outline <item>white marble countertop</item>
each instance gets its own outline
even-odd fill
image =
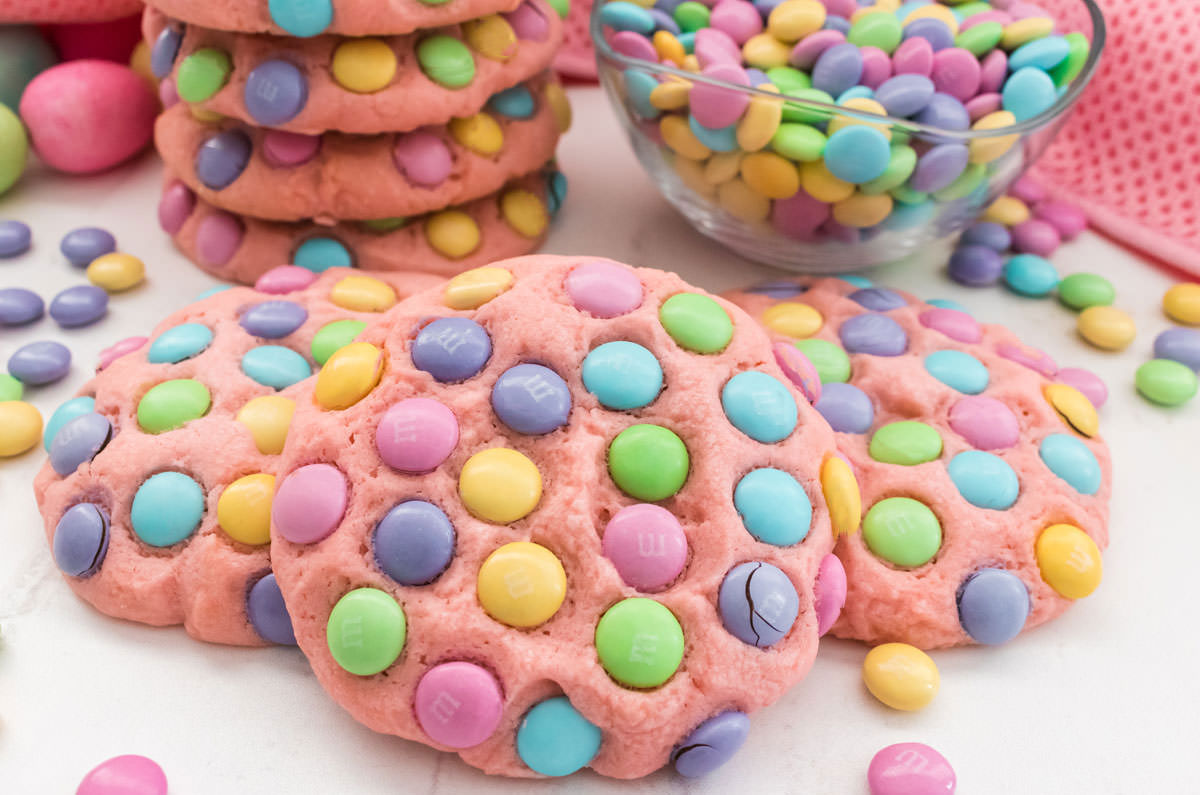
[[[1095,352],[1073,335],[1074,315],[1055,302],[1019,299],[999,289],[973,291],[951,284],[933,265],[879,270],[871,278],[923,296],[961,299],[983,321],[1004,322],[1065,365],[1089,367],[1105,378],[1113,395],[1100,416],[1116,464],[1111,541],[1102,588],[1059,619],[1001,648],[969,648],[934,653],[942,675],[941,693],[929,708],[917,714],[896,713],[875,702],[859,681],[865,646],[826,640],[811,675],[780,702],[754,715],[748,744],[727,767],[694,784],[665,771],[638,782],[613,782],[588,773],[541,785],[485,777],[456,758],[362,728],[323,694],[295,649],[235,649],[195,643],[180,629],[152,629],[105,618],[76,598],[59,577],[47,548],[29,484],[43,459],[39,451],[0,465],[0,791],[17,795],[71,793],[88,768],[116,754],[141,753],[158,761],[169,775],[171,795],[284,792],[288,793],[623,792],[866,793],[865,770],[876,749],[900,741],[923,741],[942,751],[957,770],[961,793],[1166,793],[1193,790],[1194,713],[1200,698],[1200,634],[1192,630],[1200,529],[1191,491],[1200,479],[1200,400],[1173,412],[1152,407],[1133,393],[1133,371],[1148,356],[1155,335],[1168,325],[1158,305],[1172,278],[1088,233],[1054,257],[1062,272],[1098,270],[1118,285],[1118,304],[1135,316],[1141,332],[1130,350],[1118,355]],[[105,226],[148,264],[149,282],[129,295],[114,296],[108,318],[92,329],[64,332],[47,319],[28,329],[0,330],[0,359],[26,341],[47,337],[65,340],[77,356],[70,377],[29,394],[46,416],[85,380],[101,348],[124,336],[143,333],[214,282],[174,252],[154,219],[160,179],[156,158],[148,155],[138,164],[98,178],[69,180],[33,170],[21,187],[0,200],[0,217],[24,219],[34,229],[36,249],[19,260],[0,262],[0,286],[29,285],[46,298],[82,278],[56,252],[61,234],[83,224]],[[697,234],[662,200],[641,171],[598,89],[572,89],[577,122],[560,149],[571,192],[546,252],[594,254],[677,271],[701,287],[719,290],[778,273],[747,262]]]

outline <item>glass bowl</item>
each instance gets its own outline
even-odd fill
[[[1053,138],[1092,77],[1105,44],[1106,26],[1095,0],[1039,0],[1038,5],[1054,16],[1058,32],[1081,32],[1091,43],[1083,66],[1071,82],[1058,88],[1058,98],[1047,110],[1018,123],[994,129],[953,130],[833,104],[791,97],[718,79],[661,62],[640,59],[616,50],[611,42],[614,31],[602,23],[603,2],[596,1],[590,20],[590,33],[595,45],[599,77],[637,156],[666,199],[702,233],[750,259],[787,269],[805,272],[839,272],[901,260],[934,247],[947,249],[965,228],[1036,160]],[[705,142],[698,146],[686,99],[702,83],[712,97],[714,89],[746,96],[738,103],[782,105],[783,120],[804,123],[821,132],[858,124],[872,125],[889,137],[893,153],[904,143],[920,158],[936,147],[968,147],[971,162],[951,184],[931,192],[917,191],[910,178],[892,188],[887,180],[856,186],[849,202],[839,199],[846,184],[821,187],[820,177],[814,178],[823,202],[801,186],[787,198],[769,198],[750,189],[741,177],[747,165],[780,167],[778,158],[752,158],[736,139],[736,123],[723,131],[701,128]],[[809,147],[787,148],[785,160],[802,175],[806,168],[819,172],[824,160]],[[649,102],[649,91],[663,83],[682,83],[672,101]],[[788,191],[797,180],[788,176],[774,192]],[[993,0],[992,7],[1005,10],[1013,0]],[[756,151],[772,152],[774,141]],[[657,105],[679,105],[683,107],[665,110]]]

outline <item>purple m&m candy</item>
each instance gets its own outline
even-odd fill
[[[108,292],[101,288],[90,284],[75,286],[62,291],[52,300],[49,309],[50,316],[63,328],[72,328],[86,326],[98,321],[106,314],[109,300]]]
[[[99,506],[88,503],[79,503],[67,510],[56,525],[52,547],[54,560],[60,570],[70,576],[84,578],[95,574],[103,563],[107,551],[109,538],[109,519],[107,513]]]
[[[991,645],[1003,644],[1016,636],[1023,628],[1030,609],[1028,590],[1019,577],[1003,569],[987,568],[976,572],[969,576],[960,587],[957,598],[960,623],[964,631],[977,643]]]
[[[1181,363],[1194,370],[1200,371],[1200,330],[1180,327],[1170,329],[1161,333],[1154,342],[1154,354],[1156,358],[1172,360]],[[1059,372],[1060,381],[1066,370]]]
[[[0,221],[0,258],[10,258],[18,256],[24,253],[30,248],[32,237],[30,228],[22,222],[13,220]]]
[[[414,586],[430,583],[448,567],[453,557],[455,545],[455,532],[452,524],[444,512],[433,504],[420,500],[410,500],[401,503],[390,510],[377,524],[373,538],[375,560],[384,573],[401,585]]]
[[[947,760],[933,748],[919,743],[898,743],[878,751],[871,761],[868,771],[868,784],[871,795],[953,795],[956,788],[956,775]]]
[[[419,369],[429,373],[437,380],[444,383],[462,381],[472,377],[481,371],[491,356],[492,346],[490,337],[485,329],[477,323],[466,318],[455,317],[437,319],[420,329],[412,345],[411,353],[414,365]]]
[[[19,326],[33,322],[41,318],[45,311],[44,301],[34,292],[24,288],[6,288],[0,290],[0,326]]]
[[[718,606],[725,629],[745,643],[761,648],[767,648],[782,640],[790,630],[799,612],[799,597],[788,576],[780,569],[768,563],[754,561],[737,565],[726,576],[719,590]]]
[[[491,397],[492,406],[496,414],[507,426],[520,433],[532,435],[546,434],[566,424],[571,408],[571,395],[567,384],[558,374],[546,367],[534,364],[521,364],[511,368],[501,375],[494,386]]]
[[[62,426],[54,436],[49,449],[49,459],[52,467],[59,476],[65,477],[75,472],[80,465],[90,461],[105,447],[112,437],[112,426],[108,419],[96,412],[90,412],[74,418]]]
[[[928,41],[934,53],[954,46],[954,34],[943,21],[928,17],[915,20],[904,27],[903,32],[904,39],[920,38]]]
[[[679,775],[691,778],[707,775],[727,763],[743,745],[748,735],[750,723],[748,716],[744,712],[729,710],[708,719],[694,730],[673,749],[670,759]]]
[[[959,244],[985,246],[1001,253],[1007,251],[1011,244],[1011,236],[1007,228],[1001,224],[994,222],[982,221],[973,224],[965,231]]]
[[[60,343],[53,341],[37,341],[23,346],[13,353],[8,362],[9,373],[26,385],[43,385],[52,383],[64,377],[70,369],[71,355],[70,350]]]
[[[114,236],[106,230],[94,227],[83,227],[68,232],[62,239],[60,243],[60,251],[72,266],[79,267],[85,267],[98,257],[115,252],[117,248],[117,242]]]
[[[237,180],[245,169],[249,161],[252,145],[248,136],[240,130],[230,129],[217,134],[206,140],[197,153],[195,160],[196,175],[205,186],[214,190],[224,189]]]
[[[882,356],[899,356],[907,350],[908,343],[907,334],[895,320],[885,315],[873,313],[852,316],[843,323],[839,331],[839,336],[843,346],[848,353],[861,353]]]
[[[836,432],[845,433],[863,434],[869,431],[874,421],[874,408],[869,396],[853,384],[835,382],[823,385],[821,397],[814,406],[817,410]]]
[[[1057,229],[1048,222],[1039,218],[1031,218],[1013,227],[1011,231],[1012,245],[1017,252],[1032,254],[1043,257],[1049,257],[1061,245],[1061,237]]]
[[[989,286],[998,282],[1003,272],[1004,262],[1000,254],[993,248],[981,245],[964,245],[957,248],[950,258],[948,273],[954,281],[969,286]]]
[[[906,300],[896,292],[885,288],[877,288],[873,287],[858,290],[850,294],[849,298],[865,308],[873,311],[882,312],[902,307],[907,304]]]
[[[290,121],[304,109],[308,98],[308,83],[302,71],[290,62],[282,60],[267,60],[255,67],[247,77],[243,96],[246,109],[260,125],[278,125]]]
[[[276,300],[259,303],[246,310],[239,319],[239,323],[249,334],[266,339],[279,339],[290,335],[302,326],[307,319],[309,313],[303,306],[292,301]]]
[[[151,48],[150,59],[151,72],[157,79],[162,80],[171,72],[177,57],[183,37],[182,32],[169,25],[162,30]]]
[[[926,107],[935,92],[934,83],[925,75],[911,74],[899,74],[886,80],[876,89],[874,98],[883,105],[889,115],[903,117],[913,116]]]
[[[969,151],[964,144],[946,143],[934,146],[921,156],[909,183],[911,189],[925,193],[932,193],[947,187],[961,175],[968,165]]]
[[[963,103],[954,97],[942,92],[935,92],[926,105],[915,117],[916,121],[922,124],[947,130],[960,131],[968,129],[970,122],[969,115]]]
[[[848,42],[843,42],[830,47],[818,56],[812,72],[812,87],[822,90],[835,97],[859,83],[863,70],[863,57],[858,47]]]
[[[274,573],[270,573],[257,580],[247,593],[246,612],[252,626],[265,641],[281,645],[297,645],[292,623]]]

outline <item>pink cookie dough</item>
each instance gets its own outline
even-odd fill
[[[672,750],[703,721],[728,710],[752,711],[771,704],[807,674],[816,651],[819,630],[814,581],[833,544],[830,516],[818,477],[823,460],[835,454],[833,433],[774,362],[767,337],[747,315],[718,298],[707,304],[713,315],[728,315],[732,337],[713,353],[699,354],[678,344],[660,321],[660,306],[679,293],[703,294],[673,274],[587,257],[532,256],[498,262],[414,297],[361,337],[358,356],[375,355],[382,375],[373,387],[367,375],[342,409],[331,408],[322,390],[351,376],[346,362],[331,361],[298,399],[296,423],[306,431],[287,440],[272,528],[272,553],[276,574],[296,624],[296,637],[324,688],[357,719],[372,729],[459,753],[464,761],[489,773],[520,777],[536,776],[518,754],[515,736],[532,706],[559,695],[602,733],[598,752],[587,765],[605,777],[641,777],[668,763]],[[686,641],[680,666],[657,686],[640,689],[623,686],[601,664],[594,639],[599,619],[615,604],[631,596],[652,599],[675,615]],[[483,561],[505,543],[531,541],[549,550],[565,568],[565,598],[549,618],[523,629],[493,619],[476,593]],[[427,699],[418,686],[429,669],[463,660],[491,674],[503,698],[500,715],[485,731],[451,747],[426,734],[416,712]],[[396,657],[375,675],[359,675],[341,667],[326,638],[331,611],[348,591],[375,588],[407,615],[407,639]],[[375,529],[395,505],[409,500],[429,501],[447,515],[455,532],[453,557],[428,585],[402,586],[380,564]],[[775,565],[798,594],[798,617],[773,646],[758,648],[724,628],[717,595],[730,570],[755,560]],[[646,592],[627,584],[601,542],[615,516],[635,505],[681,525],[688,549],[682,573]],[[651,504],[628,495],[610,477],[607,450],[618,434],[637,424],[656,424],[677,434],[690,455],[690,469],[674,494]],[[811,525],[798,543],[782,547],[755,540],[732,503],[734,488],[749,471],[783,466],[812,501]],[[614,341],[634,341],[652,353],[664,372],[665,388],[641,408],[625,411],[607,409],[583,384],[580,367],[593,348]],[[541,473],[541,495],[524,515],[491,515],[465,503],[458,482],[469,459],[495,448],[519,452]],[[515,431],[490,397],[509,368],[535,362],[561,377],[556,395],[570,394],[554,428],[538,436]],[[779,442],[761,444],[735,427],[723,411],[722,392],[729,379],[748,370],[772,379],[783,401],[796,403],[799,422]],[[416,334],[433,322],[482,326],[491,340],[490,354],[477,374],[456,382],[438,380],[413,362]],[[396,456],[411,433],[425,436],[420,458]],[[423,419],[414,426],[387,419],[395,411],[409,411],[416,400]],[[451,335],[446,350],[462,349]]]
[[[529,12],[545,22],[534,38],[518,39],[514,52],[506,60],[494,60],[473,50],[475,71],[470,84],[453,89],[434,82],[421,69],[415,49],[433,31],[383,38],[396,55],[396,72],[389,85],[373,93],[355,93],[336,82],[331,68],[335,50],[345,39],[327,35],[309,39],[250,36],[192,26],[186,27],[171,73],[164,79],[173,81],[183,61],[198,50],[215,49],[225,53],[233,67],[223,87],[206,100],[192,104],[198,110],[257,124],[243,102],[248,75],[263,61],[279,59],[296,63],[307,79],[308,93],[304,108],[292,119],[275,127],[283,130],[313,135],[333,130],[349,133],[372,134],[410,131],[430,124],[445,124],[454,118],[468,116],[478,111],[492,95],[532,78],[546,69],[562,39],[562,20],[545,0],[522,0]],[[153,42],[172,21],[156,10],[148,9],[142,26],[147,40]],[[436,30],[436,34],[466,39],[461,25]]]
[[[262,345],[284,346],[302,355],[315,371],[310,348],[315,334],[327,324],[345,318],[367,322],[379,318],[379,311],[358,311],[339,306],[344,294],[361,292],[361,275],[343,268],[298,279],[285,268],[263,278],[267,292],[238,286],[204,299],[170,316],[154,330],[149,343],[125,352],[78,392],[95,400],[95,412],[111,423],[111,437],[93,457],[62,477],[48,461],[33,484],[51,548],[63,513],[83,502],[97,506],[109,517],[106,552],[97,557],[92,574],[63,577],[77,594],[106,615],[156,626],[183,624],[189,634],[200,640],[237,645],[264,645],[246,614],[249,588],[270,572],[269,547],[248,545],[230,538],[217,521],[217,505],[224,489],[235,480],[254,473],[272,474],[280,459],[276,450],[261,449],[249,426],[236,418],[249,401],[277,392],[247,376],[240,366],[245,353]],[[199,527],[185,540],[166,548],[144,544],[131,527],[131,507],[136,491],[150,476],[167,471],[184,473],[202,485],[205,509]],[[177,378],[201,381],[212,397],[209,411],[175,429],[153,434],[141,430],[137,410],[142,397],[154,386]],[[254,337],[238,321],[256,305],[283,300],[303,308],[308,315],[299,328],[278,340]],[[185,323],[205,325],[213,335],[204,351],[175,363],[150,363],[149,356],[159,336]],[[396,300],[441,281],[426,274],[394,273],[372,276],[382,292],[393,292]],[[298,391],[292,386],[277,394],[291,401]]]
[[[436,3],[419,0],[391,0],[385,3],[378,0],[332,0],[333,20],[326,33],[347,36],[358,36],[408,33],[418,29],[441,27],[493,14],[512,11],[520,4],[520,0],[452,0]],[[153,6],[167,15],[202,27],[250,33],[266,33],[278,36],[289,36],[288,32],[276,25],[269,11],[268,0],[209,0],[203,3],[192,0],[154,0]]]
[[[1085,436],[1060,415],[1047,396],[1049,356],[1023,345],[1006,327],[980,324],[964,312],[935,308],[901,291],[859,288],[843,280],[798,278],[727,293],[726,297],[762,322],[765,311],[785,301],[815,307],[822,320],[814,337],[842,346],[845,323],[863,315],[886,315],[866,321],[902,329],[907,340],[899,356],[852,352],[849,384],[861,391],[874,409],[869,428],[850,430],[833,418],[838,406],[848,406],[842,386],[825,383],[817,406],[838,431],[838,448],[852,465],[860,485],[864,518],[876,503],[894,497],[912,498],[931,509],[941,527],[941,543],[927,563],[911,567],[896,565],[873,553],[861,531],[840,537],[835,552],[844,564],[848,585],[847,603],[831,633],[871,643],[905,642],[926,650],[975,642],[960,623],[959,594],[968,578],[983,569],[1002,569],[1018,577],[1028,591],[1029,609],[1021,631],[1027,631],[1063,613],[1075,600],[1061,595],[1043,577],[1034,546],[1045,528],[1062,523],[1080,528],[1096,545],[1096,555],[1107,546],[1111,464],[1108,448],[1099,435]],[[979,507],[968,500],[949,473],[951,461],[961,453],[978,450],[997,456],[1016,474],[1018,496],[1008,508]],[[871,456],[871,440],[883,426],[903,421],[924,423],[941,437],[941,451],[930,460],[912,465],[886,463]],[[1039,453],[1043,440],[1052,435],[1068,437],[1072,449],[1086,448],[1094,458],[1097,489],[1085,494],[1050,469]],[[926,357],[938,351],[958,351],[974,357],[987,372],[986,388],[966,394],[934,377],[926,367]],[[774,340],[791,343],[797,340],[769,326]],[[1082,413],[1096,421],[1094,410],[1081,393]]]
[[[142,0],[0,0],[0,24],[25,23],[72,23],[109,21],[137,14],[142,10]]]
[[[511,118],[483,109],[484,124],[495,120],[503,134],[503,147],[498,153],[476,151],[455,140],[455,126],[428,126],[414,132],[363,137],[329,132],[316,139],[283,132],[252,127],[231,120],[210,124],[197,121],[182,103],[160,115],[155,132],[157,147],[168,169],[178,175],[200,198],[225,210],[268,220],[291,221],[313,218],[325,223],[417,215],[476,199],[501,189],[507,181],[535,170],[552,158],[561,131],[553,109],[544,96],[545,86],[558,82],[546,74],[524,84],[538,101],[534,115],[527,119]],[[196,161],[202,146],[221,135],[239,135],[250,144],[252,154],[244,170],[230,185],[215,190],[204,185],[196,174]],[[293,160],[290,148],[302,146],[315,152],[311,158],[294,166],[280,160]]]
[[[280,262],[291,262],[300,245],[313,238],[331,238],[347,249],[354,267],[372,271],[414,270],[448,276],[501,257],[518,256],[536,250],[544,240],[561,196],[555,192],[555,169],[549,165],[546,170],[515,179],[498,192],[453,208],[410,219],[391,231],[375,231],[363,222],[345,222],[328,225],[311,222],[286,223],[266,221],[223,211],[197,198],[185,184],[169,174],[159,208],[160,226],[173,237],[178,248],[197,265],[220,278],[251,284],[264,272]],[[440,219],[452,218],[454,230],[473,229],[477,237],[472,248],[468,239],[463,245],[465,252],[434,249],[427,234]],[[542,209],[537,218],[514,225],[505,213],[506,197],[521,196]]]

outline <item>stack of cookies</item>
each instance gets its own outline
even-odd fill
[[[571,120],[568,102],[549,68],[562,39],[561,10],[547,0],[407,0],[380,5],[371,0],[231,0],[205,3],[153,0],[143,22],[166,109],[157,124],[156,141],[167,171],[159,221],[183,252],[203,268],[223,278],[248,283],[279,264],[294,264],[319,272],[331,267],[425,271],[448,275],[500,258],[536,250],[565,194],[565,181],[552,164],[556,142]]]

